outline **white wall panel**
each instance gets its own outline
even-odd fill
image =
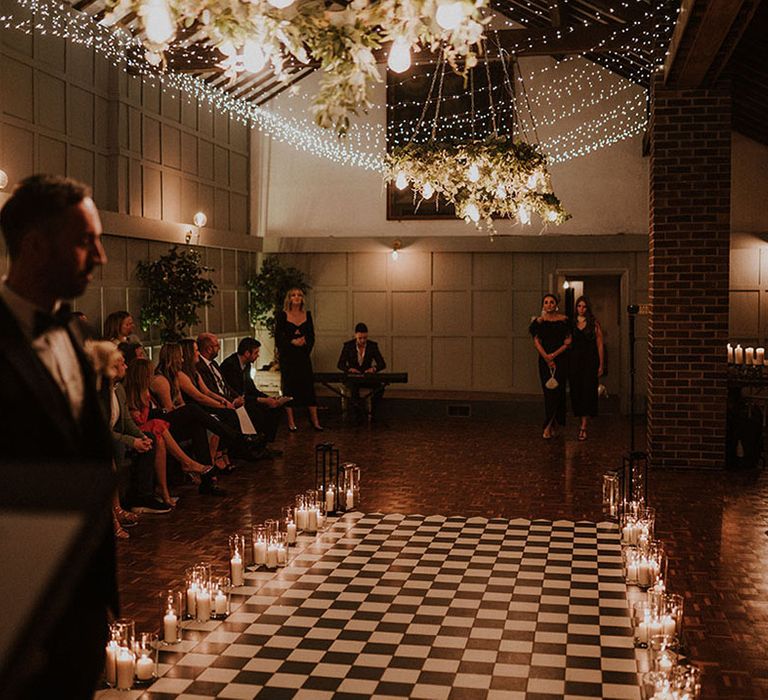
[[[432,337],[432,387],[440,389],[469,389],[472,385],[471,339],[464,337]]]
[[[41,126],[62,133],[66,133],[66,83],[61,80],[38,71],[35,77],[37,105],[36,123]]]
[[[356,324],[361,322],[366,324],[372,337],[380,337],[389,332],[388,296],[386,292],[369,292],[353,291],[352,296],[352,314],[348,321],[348,328],[349,338],[351,338]]]
[[[459,292],[447,291],[432,292],[432,332],[437,335],[468,335],[471,331],[471,313],[469,292],[463,291]]]
[[[394,335],[426,335],[430,333],[431,324],[430,317],[429,292],[392,292],[392,331]]]

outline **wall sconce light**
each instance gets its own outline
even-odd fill
[[[565,280],[563,283],[563,288],[564,290],[568,290],[570,287],[568,280]]]
[[[8,178],[7,174],[4,170],[0,170],[0,190],[5,189],[7,186],[9,181]]]
[[[199,228],[205,227],[207,223],[207,217],[205,213],[199,210],[193,217],[193,224]]]
[[[399,251],[402,247],[402,242],[398,239],[393,241],[391,255],[392,261],[397,261],[399,256]]]

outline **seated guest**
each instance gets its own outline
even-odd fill
[[[128,341],[119,343],[118,349],[125,359],[128,366],[132,364],[135,359],[147,359],[146,351],[142,344],[138,342],[126,342]]]
[[[355,327],[354,338],[344,343],[337,365],[340,371],[355,374],[380,372],[386,368],[386,364],[379,350],[377,343],[368,339],[368,329],[365,323],[358,323]]]
[[[290,400],[285,397],[273,398],[258,390],[250,375],[251,365],[259,358],[260,342],[252,338],[245,338],[240,341],[237,352],[225,359],[220,367],[215,359],[220,349],[219,339],[213,333],[203,333],[198,338],[198,346],[201,358],[197,366],[201,377],[210,390],[232,402],[235,407],[244,405],[256,429],[265,434],[267,442],[275,441],[280,415],[279,409]],[[276,456],[277,451],[272,450],[271,455]]]
[[[133,318],[128,311],[117,311],[108,315],[104,323],[104,330],[103,339],[113,341],[116,345],[122,342],[138,342],[139,338],[135,334],[135,326]]]
[[[127,368],[124,358],[118,353],[116,359],[116,376],[112,386],[110,418],[114,448],[114,455],[119,481],[122,475],[128,475],[128,482],[126,499],[132,512],[137,513],[168,513],[171,509],[172,505],[165,477],[165,445],[142,432],[134,422],[127,407],[125,390],[122,384]],[[162,490],[162,501],[154,497],[154,473],[160,475],[157,481]],[[126,536],[117,531],[118,536]]]

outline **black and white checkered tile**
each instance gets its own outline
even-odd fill
[[[618,533],[613,525],[565,521],[539,521],[358,513],[344,516],[316,539],[300,538],[299,554],[277,574],[251,572],[233,600],[233,613],[225,622],[189,623],[182,643],[161,652],[161,676],[148,690],[119,693],[124,700],[148,699],[256,698],[436,698],[640,698]]]

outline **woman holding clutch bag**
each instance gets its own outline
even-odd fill
[[[566,403],[565,384],[568,374],[568,358],[567,354],[571,341],[571,324],[568,318],[558,311],[559,299],[553,294],[547,294],[542,298],[542,314],[531,322],[529,329],[539,356],[539,373],[544,395],[545,411],[545,419],[542,437],[550,440],[555,434],[555,423],[564,426],[566,421]]]

